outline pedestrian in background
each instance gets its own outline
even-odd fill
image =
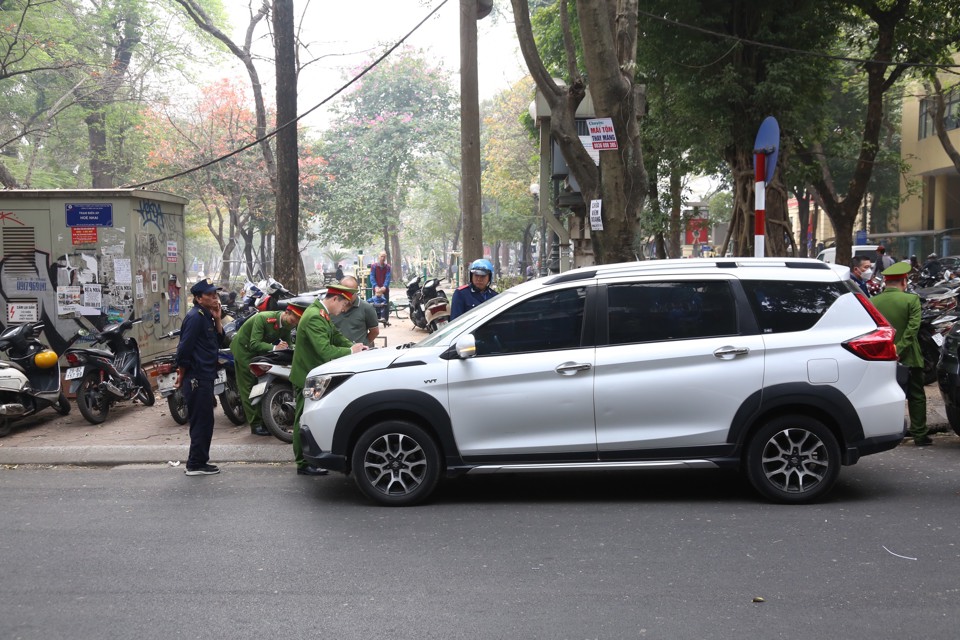
[[[369,348],[373,348],[375,339],[379,334],[380,329],[377,311],[373,305],[363,300],[358,294],[353,300],[351,306],[344,312],[331,318],[332,322],[342,334],[348,338],[351,342],[364,344]],[[358,280],[352,276],[347,276],[338,283],[347,289],[354,290],[358,288]]]
[[[895,344],[900,363],[909,368],[909,378],[907,390],[907,403],[910,420],[909,431],[916,446],[927,446],[934,443],[929,436],[926,421],[926,399],[924,387],[923,358],[918,339],[918,333],[921,321],[921,304],[917,294],[907,293],[907,276],[911,270],[908,263],[900,262],[893,265],[882,272],[886,286],[884,291],[870,300],[896,331]]]
[[[884,245],[879,245],[876,250],[876,257],[873,261],[878,272],[881,272],[893,265],[895,261],[893,257],[886,255],[886,251]]]
[[[392,274],[392,270],[391,265],[387,263],[387,255],[385,251],[381,251],[378,257],[378,262],[371,265],[369,281],[372,291],[372,295],[382,295],[389,301],[390,292],[389,290]]]
[[[224,333],[222,324],[219,294],[220,289],[208,279],[203,279],[192,286],[190,291],[194,298],[194,305],[188,312],[181,326],[181,335],[176,354],[177,374],[176,387],[181,389],[186,403],[189,423],[190,446],[185,472],[189,476],[218,474],[221,469],[209,463],[209,452],[213,434],[214,416],[214,382],[217,370],[219,350],[224,344]]]
[[[870,295],[867,284],[873,276],[872,264],[868,256],[854,256],[851,261],[851,278],[860,288],[866,295]]]
[[[270,436],[269,431],[264,427],[261,411],[251,404],[250,393],[257,379],[249,369],[250,362],[255,357],[276,350],[289,348],[292,343],[291,332],[297,325],[309,301],[302,299],[287,300],[285,310],[260,312],[245,320],[231,341],[230,348],[235,360],[235,373],[238,391],[242,402],[244,413],[252,434],[260,436]]]
[[[290,380],[293,386],[296,400],[296,410],[293,428],[293,448],[298,475],[317,476],[327,474],[327,470],[307,465],[304,459],[300,437],[300,419],[302,415],[304,399],[302,393],[307,374],[314,368],[331,360],[367,349],[363,344],[354,344],[339,331],[331,321],[331,317],[341,314],[348,309],[358,291],[336,284],[328,286],[326,295],[306,308],[301,318],[298,328],[297,342],[291,367]]]

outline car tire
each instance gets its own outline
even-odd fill
[[[352,451],[352,474],[360,490],[376,503],[387,506],[410,506],[421,503],[431,495],[439,482],[441,461],[439,448],[431,435],[417,425],[401,421],[386,421],[373,426],[361,434]]]
[[[746,450],[745,468],[748,479],[754,488],[765,497],[776,502],[793,504],[808,503],[823,497],[833,486],[838,476],[841,464],[841,453],[837,439],[831,430],[820,421],[805,415],[786,415],[772,419],[761,427],[748,442]]]

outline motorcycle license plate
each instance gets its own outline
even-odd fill
[[[215,385],[225,384],[227,380],[227,375],[225,369],[221,369],[217,371],[217,375],[215,379]]]
[[[934,342],[935,342],[938,347],[942,346],[944,342],[944,338],[941,334],[935,333],[931,335]]]
[[[166,395],[174,391],[177,377],[176,371],[172,373],[159,375],[157,381],[158,390],[162,395]]]
[[[251,388],[250,396],[249,396],[251,400],[258,399],[266,392],[267,382],[262,382],[255,385]]]
[[[84,366],[78,367],[72,367],[67,369],[65,373],[65,380],[72,380],[82,378],[84,371]]]

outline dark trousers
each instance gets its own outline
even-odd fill
[[[190,446],[186,468],[191,469],[201,467],[209,462],[209,452],[213,435],[215,402],[214,395],[214,380],[201,380],[187,376],[182,380],[182,390],[187,408],[189,422]]]
[[[926,420],[926,397],[924,379],[924,371],[922,367],[911,367],[906,395],[908,411],[910,422],[909,431],[911,436],[916,440],[921,440],[929,435]]]

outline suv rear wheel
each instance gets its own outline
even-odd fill
[[[419,503],[428,498],[437,485],[440,475],[440,459],[439,450],[433,438],[423,429],[411,423],[400,421],[386,421],[373,426],[362,434],[355,445],[352,455],[352,472],[359,489],[374,501],[387,506],[409,506]]]
[[[756,490],[766,497],[778,502],[795,504],[814,501],[827,493],[836,481],[841,463],[839,443],[833,433],[819,420],[804,415],[788,415],[773,419],[758,430],[748,444],[746,456],[746,472],[749,480]]]

